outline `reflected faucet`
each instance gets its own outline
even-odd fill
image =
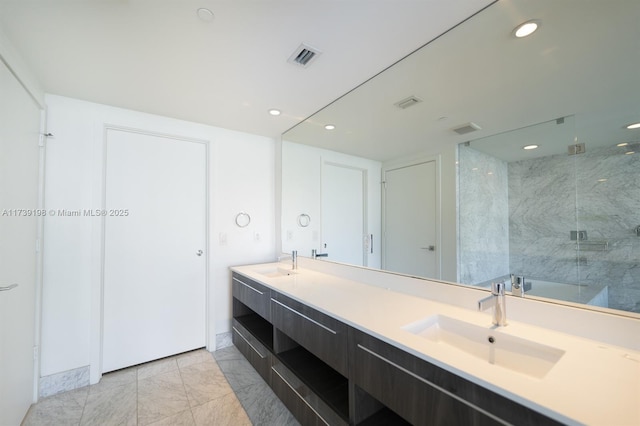
[[[512,295],[517,296],[524,297],[526,292],[532,289],[532,282],[525,282],[524,276],[516,276],[513,274],[511,274],[511,287]]]
[[[319,257],[328,257],[328,255],[327,253],[323,253],[321,254],[317,253],[317,249],[312,249],[312,257],[313,259],[317,259]]]
[[[507,326],[506,317],[505,282],[492,282],[491,287],[491,295],[478,301],[478,310],[483,311],[490,308],[493,308],[493,313],[492,324],[496,326]]]

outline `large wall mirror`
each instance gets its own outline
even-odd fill
[[[283,134],[282,155],[282,251],[297,249],[300,255],[321,254],[324,259],[468,285],[485,286],[492,281],[521,277],[532,286],[527,295],[640,317],[640,129],[629,125],[640,122],[640,3],[636,0],[585,1],[577,0],[498,0]],[[528,37],[516,38],[513,29],[527,20],[537,20],[538,30]]]

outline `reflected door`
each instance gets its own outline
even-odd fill
[[[109,129],[107,133],[106,166],[106,192],[104,295],[103,373],[205,346],[206,306],[206,239],[206,148],[205,144],[133,132]]]
[[[385,171],[385,182],[383,268],[392,271],[417,276],[438,278],[439,274],[436,252],[437,209],[436,188],[436,166],[435,161],[427,162]]]
[[[324,163],[322,170],[321,206],[322,222],[322,245],[318,253],[328,253],[327,259],[354,265],[366,265],[365,240],[365,170],[329,163]]]
[[[36,272],[37,256],[36,252],[37,218],[35,214],[38,204],[40,110],[5,66],[0,61],[0,151],[0,291],[0,362],[0,425],[19,425],[34,399],[34,371]]]

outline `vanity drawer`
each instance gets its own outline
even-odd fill
[[[270,298],[271,292],[269,288],[255,281],[234,272],[232,275],[232,295],[242,303],[267,320],[271,322]]]
[[[351,379],[353,383],[413,424],[435,424],[498,425],[510,424],[527,425],[559,425],[555,421],[425,361],[371,336],[354,329],[350,329],[350,355],[352,359]]]
[[[347,347],[348,327],[339,321],[277,292],[273,292],[271,301],[272,309],[272,320],[274,327],[278,329],[345,377],[348,375],[348,364]],[[276,354],[280,350],[276,348]]]
[[[235,319],[233,319],[232,328],[232,339],[233,343],[266,382],[270,385],[272,358],[272,354],[257,338]]]

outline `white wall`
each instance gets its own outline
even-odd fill
[[[209,347],[213,349],[215,334],[230,331],[231,309],[230,277],[228,266],[275,260],[274,165],[274,141],[269,138],[51,95],[45,95],[48,108],[48,131],[55,135],[47,141],[45,207],[50,210],[67,209],[96,209],[102,206],[102,174],[104,125],[108,124],[157,133],[209,141],[210,206],[209,231]],[[43,318],[41,375],[45,376],[80,367],[91,365],[91,382],[96,382],[100,375],[101,249],[101,219],[86,217],[61,217],[47,216],[45,220]],[[238,228],[233,220],[239,211],[248,212],[253,220],[247,228]]]
[[[31,97],[40,107],[44,107],[44,93],[37,79],[28,67],[17,50],[13,46],[0,27],[0,61],[4,62],[7,67]]]
[[[368,233],[374,235],[374,251],[367,256],[367,267],[380,268],[381,262],[381,184],[381,163],[376,161],[282,140],[282,211],[281,215],[282,251],[288,252],[296,249],[301,256],[310,257],[312,249],[317,249],[319,253],[323,252],[320,239],[321,223],[321,183],[322,163],[326,161],[362,169],[367,171],[367,218]],[[308,227],[300,227],[297,222],[297,217],[304,212],[312,218]]]

